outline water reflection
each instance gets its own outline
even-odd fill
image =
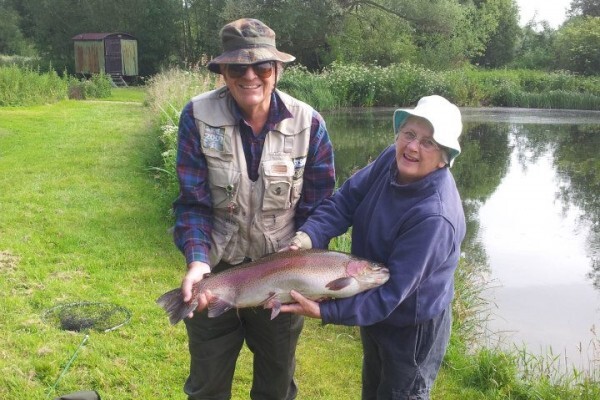
[[[599,321],[600,291],[600,160],[600,112],[511,109],[462,109],[465,126],[461,142],[463,151],[452,170],[463,198],[468,227],[465,250],[469,258],[490,267],[491,278],[499,282],[492,295],[498,306],[495,329],[514,332],[512,340],[525,343],[533,351],[551,346],[559,353],[591,339],[589,329]],[[391,121],[393,109],[351,109],[325,115],[335,149],[336,169],[340,182],[375,157],[394,140]]]

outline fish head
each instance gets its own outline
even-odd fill
[[[389,270],[381,264],[365,260],[351,260],[346,266],[346,273],[358,281],[359,285],[363,288],[367,289],[376,287],[381,285],[388,281],[389,277]]]

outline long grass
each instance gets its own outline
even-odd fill
[[[68,98],[84,99],[89,98],[105,98],[111,96],[111,80],[106,74],[94,74],[88,79],[72,77],[67,75],[59,76],[52,68],[47,72],[13,64],[2,66],[0,63],[0,106],[28,106],[53,103]]]
[[[21,68],[15,65],[0,66],[0,106],[12,106],[41,104],[58,101],[67,97],[67,80],[63,79],[54,71],[43,73],[34,70]]]
[[[120,89],[118,96],[128,101],[64,101],[44,106],[0,108],[0,188],[0,236],[1,306],[0,321],[0,398],[8,400],[41,399],[80,390],[96,389],[104,399],[182,399],[181,389],[186,376],[188,359],[185,330],[180,324],[172,328],[154,299],[166,290],[179,285],[185,266],[168,233],[173,220],[166,211],[172,198],[161,194],[165,189],[161,177],[152,167],[162,166],[161,145],[156,129],[148,124],[157,115],[153,108],[142,106],[140,93],[125,94],[130,89]],[[479,268],[466,256],[459,268],[452,342],[432,398],[437,399],[540,399],[567,398],[594,399],[600,395],[597,382],[585,377],[541,381],[518,372],[518,355],[483,348],[474,341],[478,323],[472,311],[480,307],[477,284]],[[298,349],[297,377],[301,399],[360,399],[361,350],[357,327],[322,326],[315,320],[307,320]],[[68,332],[46,324],[41,315],[55,305],[78,301],[104,301],[125,307],[133,313],[130,323],[110,333],[91,332],[83,347],[84,332]],[[240,357],[234,383],[233,399],[248,399],[252,367],[250,352],[245,348]],[[336,239],[335,246],[348,249],[348,237]],[[527,361],[532,368],[536,360]]]
[[[3,345],[0,349],[0,398],[8,400],[43,399],[80,390],[96,389],[104,399],[180,399],[188,367],[187,339],[182,324],[171,328],[164,313],[153,301],[163,292],[178,285],[185,269],[183,258],[173,244],[169,231],[172,221],[166,210],[170,200],[159,194],[163,191],[151,167],[161,164],[158,138],[146,122],[152,113],[139,102],[64,101],[46,106],[0,108],[0,187],[11,189],[0,191],[0,270],[4,278],[0,281],[1,298],[0,333]],[[305,398],[324,399],[355,398],[359,392],[360,344],[356,329],[321,325],[315,321],[308,321],[298,351],[298,382]],[[64,331],[45,323],[41,315],[52,306],[79,301],[99,301],[113,303],[128,309],[133,316],[130,323],[110,333],[90,331],[88,341],[81,347],[85,333]],[[248,350],[243,350],[236,374],[234,399],[247,399],[251,378],[251,358]],[[331,377],[344,385],[331,385]]]
[[[318,109],[323,110],[339,107],[408,106],[416,104],[419,98],[434,93],[442,95],[448,98],[459,106],[499,106],[541,108],[598,110],[600,102],[600,77],[583,77],[564,72],[551,73],[525,70],[487,70],[470,67],[446,71],[433,71],[406,63],[392,65],[388,67],[334,64],[318,74],[312,73],[301,67],[291,67],[284,74],[279,87],[293,95],[308,102]]]

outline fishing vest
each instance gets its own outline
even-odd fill
[[[235,119],[233,98],[225,87],[197,96],[192,99],[194,116],[200,135],[200,144],[208,165],[208,178],[213,208],[213,219],[209,257],[211,268],[221,261],[231,264],[238,264],[247,258],[256,259],[288,245],[295,232],[294,220],[295,210],[302,191],[304,168],[308,151],[313,108],[277,90],[277,94],[294,117],[285,119],[276,125],[266,136],[256,182],[250,181],[238,123]]]

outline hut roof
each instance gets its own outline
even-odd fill
[[[76,40],[83,41],[87,40],[91,41],[102,40],[110,36],[120,36],[129,38],[133,39],[134,37],[132,35],[125,33],[121,33],[117,32],[115,33],[85,33],[79,34],[73,37],[72,36],[72,40]]]

